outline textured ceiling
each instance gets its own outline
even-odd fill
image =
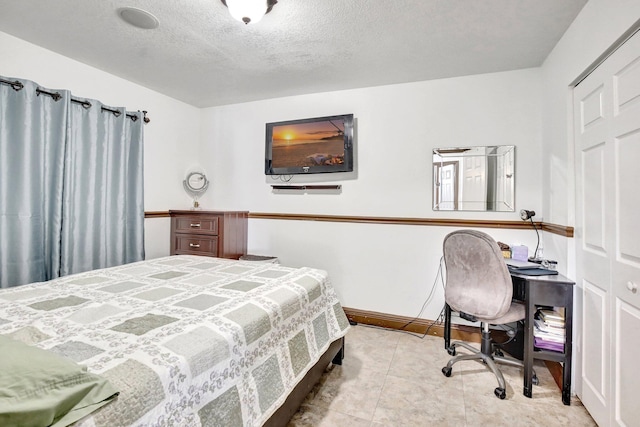
[[[0,0],[0,30],[198,107],[205,107],[285,96],[494,72],[540,66],[587,0],[281,0],[258,24],[246,26],[232,18],[220,0]],[[157,29],[145,30],[133,27],[118,18],[117,9],[126,6],[141,8],[155,15],[161,23]]]

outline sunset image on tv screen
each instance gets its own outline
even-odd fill
[[[272,168],[322,166],[332,166],[344,164],[344,122],[340,119],[307,123],[274,126],[272,138]]]

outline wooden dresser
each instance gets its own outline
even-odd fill
[[[236,259],[247,253],[247,243],[248,211],[208,211],[170,210],[171,222],[170,251],[171,255],[187,254]]]

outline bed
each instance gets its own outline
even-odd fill
[[[315,381],[331,360],[339,363],[343,354],[344,336],[350,326],[325,271],[309,268],[290,268],[277,264],[249,262],[185,255],[161,258],[68,276],[54,280],[0,291],[0,335],[36,347],[86,367],[89,372],[106,379],[120,393],[113,400],[76,422],[77,426],[244,426],[281,425],[287,422]]]

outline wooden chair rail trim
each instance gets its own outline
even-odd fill
[[[266,213],[250,212],[249,217],[251,219],[294,220],[334,222],[368,223],[398,225],[440,226],[461,227],[492,228],[517,229],[531,229],[531,223],[523,221],[491,220],[477,220],[442,218],[421,218],[399,217],[378,217],[356,216],[328,215],[302,214],[270,213]],[[536,222],[536,227],[553,234],[557,234],[566,237],[573,237],[574,231],[573,227],[541,222]]]
[[[379,217],[357,216],[331,215],[301,214],[275,213],[265,213],[249,212],[249,219],[294,220],[332,222],[341,222],[398,225],[437,226],[462,227],[491,228],[516,229],[531,229],[531,223],[523,221],[489,220],[477,220],[442,218],[421,218],[399,217]],[[550,233],[571,238],[574,236],[574,228],[551,223],[537,222],[536,227]],[[169,211],[150,211],[145,213],[145,218],[152,218],[169,217]]]
[[[149,212],[145,212],[145,218],[153,218],[170,217],[169,211],[147,211]]]

